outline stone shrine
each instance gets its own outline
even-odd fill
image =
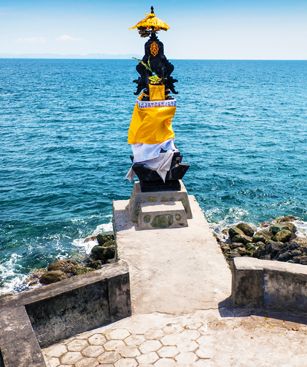
[[[190,166],[182,162],[183,157],[174,142],[175,134],[172,127],[172,122],[176,109],[176,100],[171,94],[177,94],[174,84],[178,81],[171,76],[174,66],[169,62],[164,53],[164,44],[157,38],[157,33],[161,30],[167,31],[170,27],[155,15],[153,7],[151,7],[151,12],[131,29],[138,29],[140,36],[150,38],[145,44],[145,54],[136,67],[139,77],[134,82],[138,85],[135,93],[138,97],[133,112],[128,134],[128,142],[131,146],[133,154],[131,155],[132,165],[126,177],[132,181],[134,176],[138,176],[139,182],[135,183],[129,206],[129,210],[132,220],[138,229],[183,227],[188,225],[187,219],[192,218],[188,197],[182,179]]]

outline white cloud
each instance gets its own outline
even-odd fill
[[[56,38],[57,41],[62,42],[72,42],[81,41],[82,39],[83,38],[74,37],[70,35],[66,34],[64,34]]]
[[[31,37],[21,37],[16,40],[21,43],[32,44],[43,44],[47,41],[45,37],[39,36],[35,36]]]

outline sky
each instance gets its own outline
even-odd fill
[[[153,4],[157,16],[167,22],[171,27],[168,32],[161,31],[158,36],[165,45],[165,52],[168,58],[177,59],[307,59],[307,0],[159,0],[114,0],[0,0],[0,57],[34,56],[39,57],[121,57],[128,58],[132,55],[141,56],[143,52],[144,39],[140,38],[137,31],[127,30],[146,15]]]

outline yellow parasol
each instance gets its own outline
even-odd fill
[[[156,32],[162,30],[166,31],[170,28],[168,24],[161,20],[162,19],[157,18],[154,12],[154,8],[152,6],[151,9],[151,13],[146,15],[147,16],[132,27],[129,29],[134,29],[152,31]]]

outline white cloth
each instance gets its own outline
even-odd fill
[[[170,139],[162,143],[156,144],[132,144],[131,146],[133,153],[134,159],[133,163],[138,163],[143,162],[159,157],[159,155],[162,148],[165,151],[171,151],[175,152],[178,151],[174,143],[174,139]]]
[[[144,163],[146,167],[150,168],[158,173],[164,182],[165,182],[166,175],[170,168],[173,156],[175,152],[178,152],[178,150],[175,146],[174,139],[170,139],[162,143],[156,144],[135,144],[131,145],[132,150],[134,158],[133,163]],[[128,180],[132,181],[135,174],[131,166],[126,176]],[[161,153],[161,149],[166,152]]]
[[[164,153],[160,153],[158,157],[144,162],[144,165],[148,168],[157,172],[163,181],[165,182],[165,180],[167,173],[170,169],[174,153],[174,152],[170,150]],[[132,166],[128,172],[125,178],[131,181],[132,181],[135,175],[135,171],[134,173]]]

